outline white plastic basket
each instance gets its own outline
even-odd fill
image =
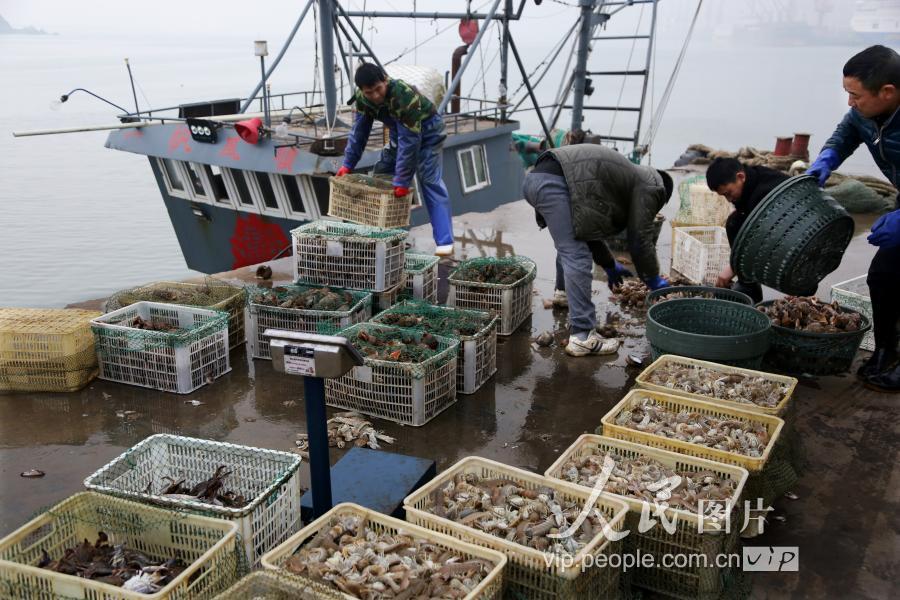
[[[463,280],[456,278],[457,270],[449,276],[450,287],[447,302],[448,306],[496,313],[500,315],[499,335],[511,335],[532,314],[532,296],[533,284],[536,274],[536,265],[531,259],[524,257],[516,257],[527,272],[523,278],[513,284],[499,284],[483,283]],[[465,265],[461,262],[460,268]]]
[[[330,335],[353,324],[366,321],[372,316],[372,296],[364,292],[348,290],[355,301],[348,311],[329,311],[286,308],[261,304],[254,301],[254,292],[250,293],[245,319],[248,325],[248,349],[252,357],[271,360],[269,341],[262,335],[266,329],[277,329],[296,332],[303,332]],[[302,292],[315,286],[297,285],[284,286],[291,291]]]
[[[458,339],[434,335],[438,342],[437,354],[422,363],[402,363],[366,358],[363,366],[353,367],[345,376],[325,380],[326,405],[354,411],[407,425],[422,426],[456,401],[456,380]],[[349,339],[359,330],[400,330],[418,338],[423,334],[421,330],[395,328],[373,324],[357,324],[339,333]]]
[[[228,313],[178,305],[148,302],[139,302],[96,318],[91,321],[99,363],[99,377],[103,379],[182,394],[190,393],[230,371],[228,336]],[[137,316],[146,321],[164,322],[185,330],[177,333],[142,330],[129,326]]]
[[[672,269],[676,270],[691,282],[702,284],[707,283],[714,284],[720,271],[729,264],[730,254],[730,249],[725,228],[718,226],[699,226],[695,227],[675,227],[672,246]]]
[[[292,230],[296,281],[360,290],[382,291],[389,290],[401,282],[404,266],[406,230],[382,229],[334,221],[318,220]]]
[[[148,437],[113,460],[86,479],[83,484],[89,490],[150,504],[204,515],[235,522],[249,563],[255,565],[262,555],[299,530],[301,526],[300,502],[302,493],[299,469],[301,458],[292,453],[165,434],[159,434]],[[209,479],[221,464],[231,473],[225,480],[225,488],[243,494],[249,503],[241,508],[229,508],[195,500],[169,498],[161,494],[170,479],[174,481],[185,480],[186,484],[196,484]]]
[[[405,261],[406,285],[406,295],[411,298],[423,300],[433,303],[437,303],[438,281],[438,271],[439,257],[425,254],[415,254],[406,252]]]
[[[675,222],[699,226],[723,226],[733,207],[725,197],[709,189],[705,183],[695,183],[688,186],[688,199],[687,206],[682,206],[676,216]]]
[[[863,314],[871,323],[873,318],[871,300],[867,280],[867,275],[862,275],[852,279],[835,284],[831,287],[831,299],[840,305]],[[873,351],[875,347],[874,333],[871,328],[865,335],[859,347],[864,350]]]

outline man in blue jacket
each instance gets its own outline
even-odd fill
[[[379,119],[389,130],[389,144],[383,148],[380,159],[375,166],[375,173],[384,173],[393,175],[394,197],[401,198],[409,195],[414,175],[419,174],[420,191],[431,221],[437,256],[448,256],[453,254],[453,232],[449,194],[442,180],[442,155],[443,143],[446,138],[443,121],[432,102],[402,80],[389,78],[378,65],[367,63],[360,66],[355,73],[354,81],[358,89],[350,103],[355,105],[357,113],[350,134],[342,166],[335,175],[340,177],[349,173],[355,168],[366,146],[374,121]]]
[[[866,145],[879,168],[895,187],[900,188],[900,81],[900,55],[892,49],[877,44],[853,56],[843,67],[843,86],[847,92],[850,109],[826,143],[807,173],[818,178],[819,185],[823,187],[831,173],[862,143]],[[858,374],[868,386],[879,391],[900,392],[900,365],[894,365],[897,359],[898,327],[900,320],[900,195],[895,210],[879,218],[873,226],[867,241],[879,248],[870,266],[867,278],[872,304],[876,348],[869,360],[859,369]]]

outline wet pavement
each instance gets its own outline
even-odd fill
[[[232,353],[232,372],[188,397],[203,404],[185,404],[186,397],[97,380],[80,393],[0,395],[0,536],[9,533],[37,512],[83,489],[83,479],[141,439],[156,433],[169,433],[288,450],[305,427],[301,379],[275,372],[269,361],[248,361],[242,347]],[[581,433],[594,431],[603,415],[630,389],[639,370],[625,365],[625,355],[649,352],[638,323],[616,356],[571,359],[558,346],[539,350],[530,337],[546,330],[562,330],[566,312],[543,309],[542,302],[553,291],[554,257],[549,233],[537,231],[531,210],[524,201],[504,206],[488,214],[471,214],[456,218],[457,258],[518,254],[532,257],[538,264],[533,318],[514,335],[499,339],[497,374],[476,394],[458,397],[458,402],[423,427],[413,428],[375,419],[375,426],[397,439],[386,450],[434,459],[440,471],[465,456],[477,455],[542,473]],[[774,506],[785,522],[771,519],[763,535],[749,542],[753,545],[798,546],[801,554],[798,573],[763,573],[751,575],[754,598],[889,598],[900,588],[897,569],[900,546],[900,442],[896,409],[900,396],[878,394],[867,390],[850,375],[802,380],[795,395],[797,424],[809,462],[795,490],[799,500],[779,499]],[[827,299],[831,284],[865,273],[873,251],[864,238],[874,218],[857,219],[857,233],[841,267],[821,284],[819,294]],[[599,318],[618,309],[609,303],[602,275],[593,282]],[[671,231],[667,223],[659,242],[661,264],[668,265]],[[276,282],[290,280],[290,259],[273,262]],[[413,245],[429,251],[429,231],[415,228]],[[24,479],[18,473],[33,468],[47,472],[42,479]],[[244,269],[223,277],[252,280],[254,270]],[[663,212],[670,218],[677,209],[675,200]],[[332,448],[331,459],[335,462],[345,451]]]

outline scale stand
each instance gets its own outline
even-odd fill
[[[311,479],[311,494],[304,495],[301,501],[301,515],[304,522],[312,521],[331,509],[336,503],[353,502],[381,513],[403,518],[402,502],[405,497],[432,479],[436,473],[435,462],[431,460],[363,448],[353,448],[335,464],[334,469],[330,468],[324,389],[324,379],[341,377],[353,368],[364,364],[362,354],[343,337],[268,329],[262,334],[269,339],[273,365],[276,371],[303,377],[309,447],[309,459]]]

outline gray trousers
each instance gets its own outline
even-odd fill
[[[569,308],[569,321],[572,333],[585,333],[591,331],[596,326],[596,310],[591,298],[591,289],[593,274],[593,262],[591,252],[587,242],[576,240],[571,214],[570,194],[564,178],[546,173],[530,173],[525,176],[524,187],[524,198],[543,218],[552,237],[563,272]]]

